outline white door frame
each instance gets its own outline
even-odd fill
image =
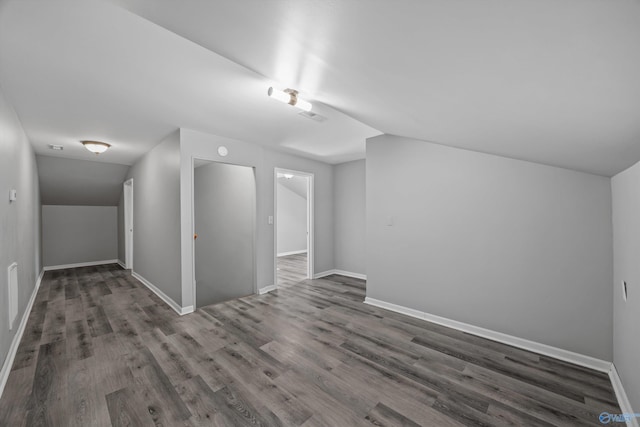
[[[124,204],[124,223],[125,251],[125,268],[133,270],[133,224],[133,207],[133,178],[132,178],[124,182],[123,186]]]
[[[313,279],[314,273],[314,183],[314,174],[312,173],[280,168],[275,167],[274,170],[274,230],[274,285],[277,289],[278,283],[277,260],[277,213],[278,199],[277,195],[278,181],[278,174],[290,174],[297,176],[308,178],[307,181],[307,278]]]

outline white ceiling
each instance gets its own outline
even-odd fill
[[[283,174],[278,173],[277,176],[278,180],[276,181],[283,186],[287,188],[302,198],[306,200],[307,196],[307,177],[294,175],[290,178],[286,178]]]
[[[95,0],[17,1],[11,0],[0,4],[0,85],[15,108],[38,154],[126,164],[133,164],[137,159],[178,127],[189,128],[261,144],[333,163],[362,158],[366,138],[381,133],[321,103],[314,103],[314,112],[326,117],[327,121],[320,123],[298,115],[296,109],[271,99],[266,94],[269,86],[279,84],[110,3]],[[100,140],[113,144],[111,149],[97,157],[83,148],[79,141],[86,139]],[[47,144],[63,144],[64,152],[50,151]]]
[[[115,146],[99,159],[129,164],[177,127],[186,127],[267,145],[335,163],[364,156],[364,138],[383,132],[610,176],[640,160],[640,0],[429,0],[323,0],[181,0],[88,0],[44,2],[10,0],[0,5],[0,84],[13,104],[38,152],[47,143],[65,143],[65,156],[85,157],[78,139],[105,139]],[[319,124],[295,114],[292,108],[270,101],[264,94],[270,84],[297,88],[329,121]]]

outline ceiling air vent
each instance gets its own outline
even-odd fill
[[[323,122],[327,120],[327,118],[318,114],[308,111],[302,111],[298,113],[298,114],[304,117],[308,118],[317,122]]]

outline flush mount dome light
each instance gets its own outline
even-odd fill
[[[85,148],[90,151],[96,154],[99,154],[105,152],[111,145],[103,142],[95,141],[81,141]]]
[[[310,111],[312,108],[312,104],[307,101],[302,99],[298,97],[298,91],[291,89],[286,89],[282,91],[270,87],[268,90],[268,96],[272,98],[296,107],[304,111]]]

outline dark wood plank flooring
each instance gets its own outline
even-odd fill
[[[278,285],[291,285],[299,282],[307,278],[307,253],[299,254],[277,257],[277,273]]]
[[[570,425],[599,425],[598,416],[602,411],[620,413],[607,375],[364,304],[365,282],[340,276],[281,286],[278,290],[262,296],[251,296],[199,309],[196,313],[180,317],[117,264],[47,272],[39,291],[0,404],[0,426],[239,426],[246,425],[287,426],[396,426],[524,425],[529,426]]]

